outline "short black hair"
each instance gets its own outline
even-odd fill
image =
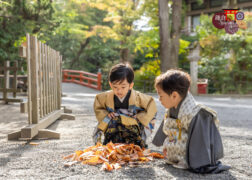
[[[129,63],[123,64],[125,63],[120,63],[115,65],[111,68],[111,69],[109,73],[109,80],[111,83],[116,82],[121,82],[125,80],[125,78],[130,85],[133,82],[134,78],[134,72],[132,68]]]
[[[190,86],[191,80],[189,74],[180,70],[172,69],[170,70],[169,70],[163,74],[159,75],[155,80],[155,85],[156,89],[158,87],[160,88],[169,95],[171,95],[173,91],[174,91],[178,92],[181,97],[183,98],[186,96]]]

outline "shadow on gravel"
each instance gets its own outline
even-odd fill
[[[56,121],[47,127],[46,129],[49,129],[57,132],[58,127],[60,124],[62,120],[56,120]]]
[[[188,170],[179,169],[165,163],[163,164],[158,165],[158,166],[166,171],[173,176],[179,179],[186,179],[184,178],[193,179],[216,179],[225,180],[227,179],[232,180],[236,180],[237,178],[232,175],[229,171],[225,171],[221,173],[217,174],[200,174],[191,172]]]
[[[25,143],[27,144],[20,144],[12,148],[7,148],[9,149],[5,152],[9,152],[10,153],[6,156],[8,157],[1,157],[0,160],[0,167],[3,166],[5,166],[8,162],[13,161],[15,161],[15,159],[20,158],[24,152],[32,148],[29,144]]]
[[[121,172],[127,176],[128,176],[128,178],[133,180],[138,179],[155,179],[155,172],[152,167],[138,167],[134,168],[131,168],[122,170]]]

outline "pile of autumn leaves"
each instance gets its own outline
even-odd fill
[[[68,156],[64,157],[64,159],[68,159],[69,161],[65,163],[65,166],[70,166],[76,163],[81,162],[82,164],[95,165],[102,164],[101,170],[105,170],[110,171],[114,169],[119,169],[122,167],[121,166],[129,164],[131,166],[135,166],[139,164],[148,162],[149,161],[153,160],[153,158],[164,158],[164,156],[159,153],[155,152],[151,152],[150,150],[141,148],[137,145],[131,144],[124,144],[118,143],[114,144],[111,142],[106,145],[103,145],[99,143],[97,143],[97,145],[89,147],[86,149],[82,151],[82,150],[75,151],[75,153],[71,154]]]

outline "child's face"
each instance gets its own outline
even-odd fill
[[[117,97],[122,98],[127,95],[128,91],[133,88],[134,83],[132,82],[130,85],[126,79],[124,81],[120,82],[112,82],[114,83],[109,82],[110,86],[112,89],[114,93]]]
[[[178,93],[176,91],[172,92],[173,93],[169,95],[163,91],[163,89],[159,87],[156,87],[157,92],[159,96],[159,100],[164,107],[168,109],[173,107],[177,108],[177,106],[182,99]]]

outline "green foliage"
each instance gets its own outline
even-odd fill
[[[143,54],[145,54],[145,57],[148,58],[156,58],[158,57],[159,49],[159,43],[160,41],[159,36],[159,32],[158,28],[153,28],[147,31],[143,31],[139,33],[135,40],[135,44],[136,44],[135,48],[135,52],[139,51]],[[144,53],[147,52],[146,54]]]
[[[112,66],[120,62],[118,61],[120,60],[117,60],[113,61],[109,61],[103,65],[102,70],[102,89],[104,90],[108,90],[110,89],[109,82],[109,77],[108,79],[109,72]]]
[[[159,21],[158,16],[159,16],[158,12],[159,14],[158,7],[158,1],[156,0],[157,1],[150,0],[146,0],[144,1],[143,2],[142,9],[143,13],[145,16],[150,18],[149,22],[148,23],[150,27],[158,27],[159,25]]]
[[[159,47],[160,41],[159,36],[158,1],[147,0],[143,1],[120,0],[116,1],[106,0],[70,0],[57,0],[53,1],[49,0],[38,0],[34,1],[28,0],[0,0],[0,61],[9,60],[21,60],[25,67],[25,60],[18,57],[18,48],[25,40],[26,32],[38,37],[40,41],[48,45],[59,52],[63,55],[63,68],[69,68],[97,73],[97,69],[101,69],[103,74],[103,89],[109,89],[108,82],[106,77],[112,65],[118,63],[120,58],[120,50],[127,47],[131,53],[130,59],[133,67],[136,72],[136,87],[145,84],[152,92],[154,79],[159,73]],[[186,57],[188,53],[187,47],[189,43],[182,37],[180,44],[179,67],[188,68],[188,61]],[[134,22],[142,16],[147,17],[149,30],[144,30],[135,29]]]
[[[150,61],[145,63],[139,70],[135,71],[135,86],[134,84],[135,89],[145,92],[154,92],[154,81],[157,76],[160,75],[160,67],[159,69],[160,64],[160,60],[153,60],[155,61]]]
[[[251,54],[252,52],[252,46],[251,35],[249,35],[248,30],[239,30],[235,35],[226,34],[224,30],[217,29],[212,25],[211,19],[207,16],[201,16],[201,22],[202,26],[198,26],[197,33],[201,47],[201,55],[202,57],[199,63],[199,77],[209,79],[209,93],[252,93],[252,66],[251,68],[252,58]]]
[[[179,60],[178,64],[179,68],[183,69],[184,70],[189,72],[190,68],[190,64],[188,59],[187,58],[189,51],[188,47],[190,44],[190,42],[186,40],[182,39],[180,39],[179,57]]]
[[[60,23],[60,25],[52,32],[47,31],[43,32],[40,38],[45,40],[50,46],[59,51],[60,51],[63,56],[64,65],[63,68],[68,68],[87,71],[96,73],[98,68],[100,68],[109,61],[113,60],[118,58],[118,49],[117,51],[118,42],[112,39],[108,39],[104,40],[100,35],[96,27],[111,27],[112,23],[103,21],[106,16],[107,12],[103,10],[91,7],[88,4],[82,3],[79,1],[62,1],[62,3],[58,3],[54,5],[56,10],[55,15]]]
[[[14,60],[20,60],[20,64],[25,64],[25,61],[18,56],[18,48],[23,41],[24,43],[26,33],[34,34],[35,35],[43,28],[49,30],[48,27],[52,28],[56,26],[52,18],[52,15],[54,11],[51,4],[51,0],[40,0],[31,2],[27,0],[11,0],[13,1],[5,0],[1,0],[0,5],[0,63],[7,60],[13,61]]]

